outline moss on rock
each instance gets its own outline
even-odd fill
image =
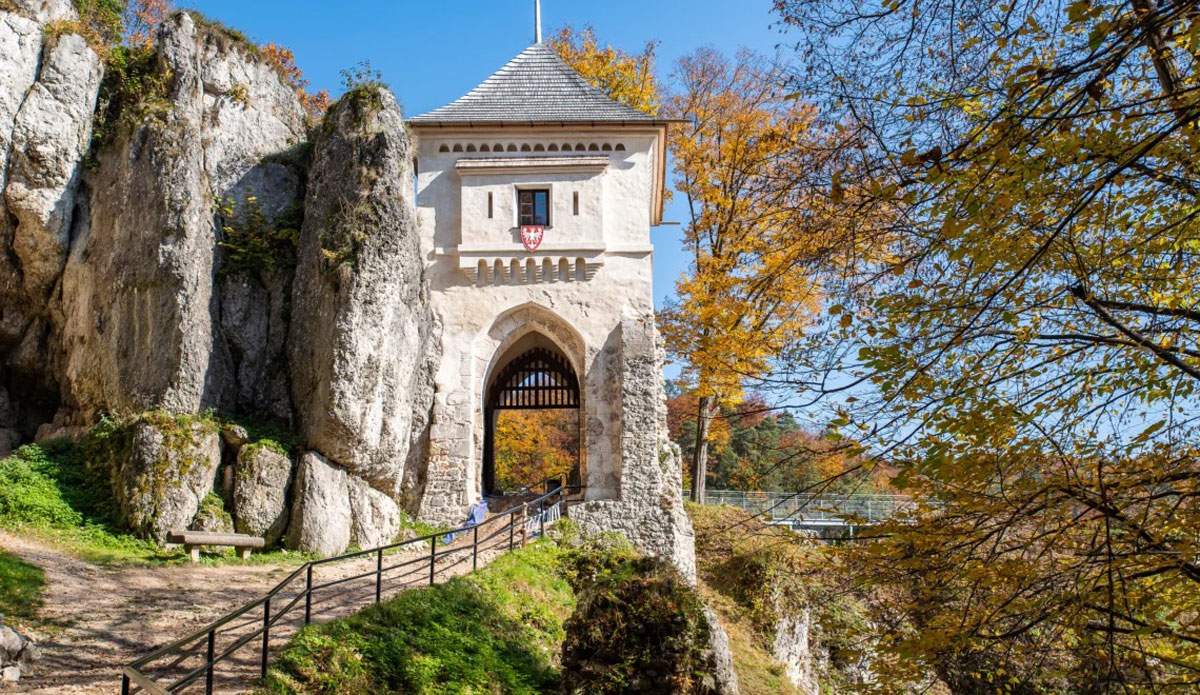
[[[121,419],[104,418],[87,436],[84,444],[88,465],[95,473],[108,479],[118,508],[121,522],[136,534],[163,542],[169,532],[187,528],[199,510],[202,501],[212,489],[216,471],[220,462],[219,423],[209,414],[172,414],[158,409]]]

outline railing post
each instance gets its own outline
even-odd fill
[[[430,540],[431,542],[430,561],[429,584],[434,585],[436,557],[436,536],[431,536]]]
[[[269,652],[270,611],[270,597],[268,596],[264,602],[263,627],[263,632],[261,662],[261,676],[264,680],[267,676]]]
[[[378,604],[380,600],[383,600],[383,550],[381,546],[376,555],[376,603]]]
[[[478,534],[479,528],[478,524],[474,526],[473,535],[472,558],[472,571],[474,572],[477,568],[478,540]]]
[[[206,660],[207,667],[206,672],[206,695],[212,695],[214,684],[214,669],[215,647],[215,630],[209,630],[207,637]]]
[[[122,676],[121,695],[130,695],[130,679],[128,674],[123,673]]]
[[[545,501],[543,500],[539,505],[539,537],[545,537]]]
[[[516,515],[517,514],[513,513],[509,515],[510,520],[509,525],[510,536],[509,541],[509,549],[510,551],[514,548]]]
[[[311,621],[311,596],[313,581],[313,567],[310,563],[307,567],[306,578],[305,601],[304,624],[309,625]]]

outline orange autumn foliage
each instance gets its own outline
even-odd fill
[[[313,93],[308,92],[309,83],[296,63],[294,54],[292,50],[274,43],[267,43],[259,49],[263,59],[274,68],[284,82],[292,87],[300,101],[310,125],[319,121],[331,103],[330,95],[326,89]]]
[[[644,113],[657,114],[660,104],[660,94],[654,74],[655,42],[648,42],[640,54],[630,54],[610,46],[601,46],[591,26],[578,31],[567,25],[549,40],[549,44],[560,56],[569,65],[593,86],[608,94],[612,99]]]
[[[167,0],[131,0],[126,7],[125,13],[123,18],[127,43],[134,48],[145,49],[153,46],[158,29],[174,9],[171,3]]]
[[[495,479],[498,489],[509,491],[537,483],[551,477],[566,477],[579,460],[578,410],[547,409],[543,410],[502,410],[497,413],[494,434]]]

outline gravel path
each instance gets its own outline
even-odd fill
[[[119,692],[121,666],[161,645],[183,637],[234,609],[264,595],[295,570],[295,566],[254,565],[139,567],[110,567],[94,565],[29,538],[0,531],[0,547],[45,570],[44,605],[38,616],[44,625],[35,635],[43,654],[33,673],[21,680],[20,692],[80,694]],[[315,623],[349,614],[374,602],[376,556],[319,566],[314,573],[314,585],[369,572],[371,576],[348,581],[314,596],[312,618]],[[254,638],[228,661],[219,664],[214,675],[216,691],[241,693],[252,687],[259,672],[260,638]],[[411,563],[385,573],[384,598],[410,587],[428,584],[428,545],[384,557],[385,568]],[[437,582],[471,571],[471,534],[462,534],[450,547],[439,546]],[[217,637],[217,653],[261,627],[262,609],[254,608]],[[497,525],[481,528],[480,567],[508,548],[508,532],[502,531],[504,520],[496,517]],[[271,652],[276,653],[303,624],[303,600],[271,628]],[[178,664],[155,664],[154,677],[177,676],[202,664],[203,639]],[[275,598],[275,612],[295,598],[304,587],[303,576]],[[204,691],[201,677],[190,691]],[[492,533],[497,535],[487,545],[481,541]]]

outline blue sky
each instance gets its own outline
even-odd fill
[[[292,48],[313,89],[327,89],[335,96],[340,90],[339,71],[366,59],[381,72],[409,114],[419,114],[459,97],[532,42],[534,0],[471,0],[455,2],[421,2],[405,0],[194,0],[185,4],[242,31],[258,43],[275,42]],[[730,54],[744,46],[770,55],[785,37],[772,28],[771,0],[611,0],[604,2],[577,0],[543,0],[543,22],[545,35],[566,24],[593,26],[600,40],[630,51],[639,51],[647,41],[658,40],[659,73],[664,78],[678,58],[701,46],[711,46]],[[687,263],[680,244],[681,227],[664,226],[654,230],[656,304],[669,294]],[[677,197],[666,212],[665,220],[683,222],[686,214]]]

